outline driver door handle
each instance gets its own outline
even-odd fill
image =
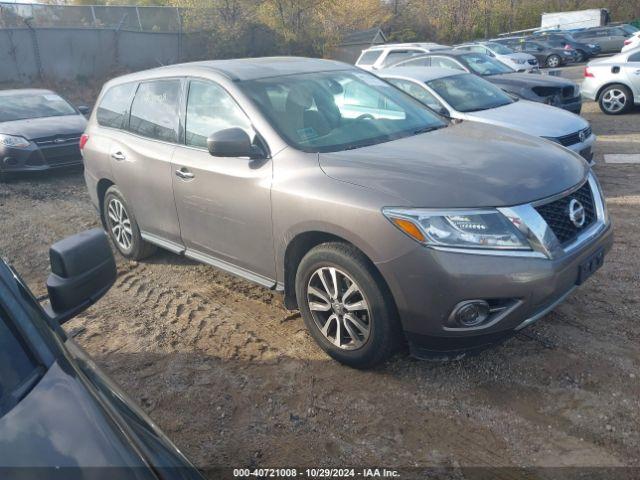
[[[126,155],[120,151],[116,151],[116,152],[111,153],[111,157],[116,160],[119,161],[127,160],[126,159]]]
[[[184,168],[179,169],[175,171],[176,176],[182,179],[189,180],[187,179],[192,179],[196,176],[194,174],[183,167]]]

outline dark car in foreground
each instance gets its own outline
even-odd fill
[[[0,474],[3,478],[78,479],[149,479],[182,480],[202,478],[197,470],[145,414],[113,383],[63,330],[61,324],[81,312],[105,294],[116,278],[116,266],[107,237],[102,230],[95,229],[68,238],[53,245],[50,251],[51,273],[47,281],[49,302],[43,309],[10,265],[0,259]]]
[[[80,138],[86,126],[84,114],[89,112],[85,106],[75,107],[62,97],[53,91],[38,89],[16,89],[0,91],[0,174],[24,171],[36,171],[81,164],[82,160],[79,147]]]
[[[562,300],[600,266],[613,238],[597,179],[584,159],[558,143],[506,128],[469,121],[451,122],[393,85],[364,70],[340,62],[296,57],[278,57],[211,61],[169,66],[120,77],[105,84],[89,123],[83,152],[88,193],[120,253],[128,259],[143,259],[159,247],[227,271],[283,293],[286,307],[300,310],[311,335],[330,356],[353,367],[368,368],[393,355],[404,335],[417,357],[430,349],[450,350],[482,345],[533,323]]]
[[[508,93],[524,99],[559,107],[577,114],[581,112],[582,102],[579,86],[569,80],[547,75],[524,73],[518,73],[509,67],[498,61],[481,53],[456,50],[452,51],[442,51],[420,55],[395,63],[391,67],[428,66],[456,69],[481,76]]]

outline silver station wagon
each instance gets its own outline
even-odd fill
[[[366,369],[386,359],[406,340],[415,356],[424,357],[489,345],[541,318],[601,266],[613,237],[599,183],[582,157],[558,145],[514,130],[471,122],[451,123],[392,85],[367,72],[339,62],[289,57],[212,61],[164,67],[117,78],[104,86],[82,141],[86,181],[90,195],[117,249],[127,258],[142,259],[158,247],[207,263],[284,293],[285,306],[300,310],[311,335],[328,354],[347,365]]]

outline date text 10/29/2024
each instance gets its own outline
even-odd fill
[[[276,478],[284,479],[300,477],[301,478],[399,478],[400,474],[397,470],[382,468],[363,468],[359,469],[349,468],[308,468],[304,469],[288,468],[266,468],[244,469],[233,469],[233,476],[237,478],[248,478],[252,477],[265,478]]]

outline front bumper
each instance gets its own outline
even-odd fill
[[[407,253],[392,260],[376,264],[394,296],[404,331],[413,349],[424,347],[431,351],[450,351],[464,350],[491,342],[528,325],[542,317],[563,300],[580,282],[580,267],[596,253],[609,251],[613,243],[612,226],[604,221],[600,224],[595,224],[592,232],[574,245],[557,251],[549,257],[517,252],[471,254],[419,246]],[[464,302],[479,299],[503,305],[503,309],[487,322],[478,326],[462,328],[452,323],[451,316],[456,307]]]
[[[557,106],[564,109],[576,114],[580,114],[582,106],[582,98],[580,94],[572,98],[562,98],[561,103]]]
[[[41,147],[32,142],[27,148],[17,148],[0,146],[0,172],[6,173],[19,172],[40,171],[82,164],[82,159],[78,143],[77,142],[56,144],[51,146]]]

